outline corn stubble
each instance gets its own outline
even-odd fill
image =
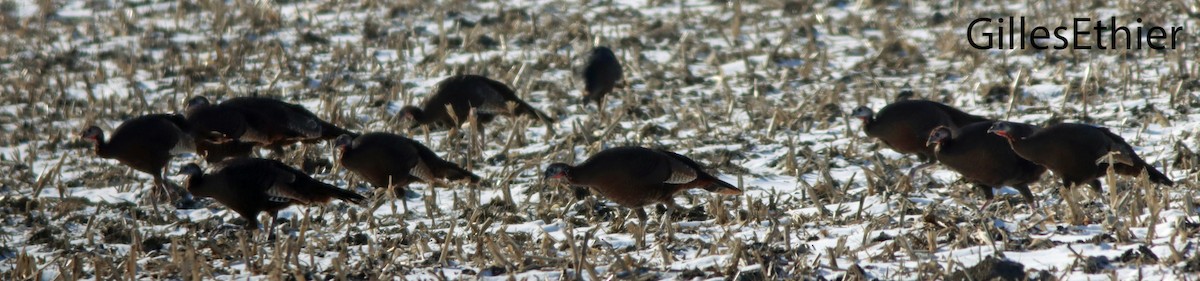
[[[983,214],[974,210],[967,183],[903,175],[916,159],[896,157],[865,137],[847,112],[861,103],[891,101],[900,86],[911,82],[921,98],[974,106],[978,113],[998,118],[1034,112],[1050,117],[1035,120],[1073,119],[1117,125],[1135,133],[1188,124],[1199,87],[1195,52],[1100,54],[1050,50],[1034,53],[1033,65],[1010,63],[1021,52],[986,55],[953,42],[957,23],[926,21],[934,12],[897,1],[850,2],[858,11],[839,18],[819,13],[835,4],[809,1],[703,2],[704,10],[681,2],[651,1],[663,14],[622,7],[581,9],[577,3],[481,8],[464,1],[378,1],[313,3],[294,1],[201,1],[148,4],[96,1],[82,4],[93,16],[76,16],[63,10],[81,8],[52,1],[34,1],[37,13],[19,16],[16,1],[0,1],[0,128],[0,219],[1,276],[11,281],[56,278],[204,280],[226,275],[261,275],[273,280],[433,278],[447,280],[491,275],[523,280],[537,271],[566,279],[744,278],[748,280],[840,276],[850,279],[945,278],[967,267],[936,254],[973,247],[1019,252],[1058,247],[1064,242],[1045,239],[1049,233],[1071,233],[1072,215],[1049,177],[1032,186],[1043,208],[1029,211],[1018,197],[1001,195]],[[74,200],[66,194],[105,187],[136,195],[152,186],[140,175],[111,161],[98,160],[74,134],[84,123],[112,124],[142,114],[179,111],[186,96],[204,95],[217,99],[255,94],[312,102],[319,116],[357,130],[395,132],[426,143],[452,162],[482,172],[486,186],[417,187],[420,200],[378,189],[367,207],[331,206],[303,208],[269,233],[228,229],[238,216],[212,204],[207,218],[191,218],[145,205]],[[640,229],[627,209],[616,207],[594,194],[582,197],[539,179],[545,163],[581,159],[604,148],[623,145],[661,146],[693,155],[748,191],[744,196],[724,198],[696,191],[675,199],[699,214],[697,221],[653,215],[647,229]],[[1168,170],[1184,170],[1188,178],[1172,189],[1153,185],[1143,178],[1106,178],[1111,188],[1103,194],[1085,194],[1079,214],[1105,231],[1085,242],[1167,247],[1153,258],[1143,253],[1123,264],[1188,265],[1167,270],[1200,270],[1196,251],[1197,224],[1190,219],[1163,220],[1165,214],[1179,210],[1194,218],[1197,135],[1132,136],[1129,142],[1157,147],[1146,159],[1175,159]],[[467,73],[486,75],[510,84],[520,97],[558,117],[553,129],[531,119],[501,118],[483,133],[473,125],[441,131],[426,127],[409,128],[394,116],[400,106],[418,103],[429,88],[416,82]],[[581,98],[582,80],[569,74],[597,39],[610,45],[625,64],[624,82],[606,99],[604,119]],[[1039,84],[1064,84],[1061,104],[1038,103],[1019,89]],[[366,193],[370,188],[338,166],[315,178]],[[306,156],[334,160],[330,144],[290,149],[282,160],[296,162]],[[939,14],[971,14],[996,8],[977,3],[937,8]],[[1032,9],[1079,13],[1092,2],[1066,1]],[[903,39],[901,26],[922,26],[941,40]],[[1057,277],[1086,269],[1090,255],[1076,254],[1079,266],[1046,272]],[[862,14],[899,11],[919,16],[876,20]],[[620,240],[648,230],[645,249]],[[822,36],[861,38],[866,44],[848,47]],[[1128,56],[1128,61],[1087,60],[1087,56]],[[1120,101],[1167,99],[1165,103],[1127,105]],[[956,76],[960,87],[945,91],[946,76]],[[1150,75],[1142,67],[1163,64],[1163,72]],[[877,263],[904,263],[877,272]],[[787,183],[780,192],[762,182]],[[522,231],[533,224],[546,230]]]

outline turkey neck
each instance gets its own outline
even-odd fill
[[[954,144],[954,139],[952,137],[941,140],[940,142],[936,143],[933,150],[935,154],[940,153],[948,153],[953,152]],[[949,150],[946,149],[949,148]]]
[[[587,186],[591,183],[590,178],[585,177],[581,177],[577,171],[576,167],[572,166],[566,171],[567,182],[573,185],[582,186]]]
[[[1013,151],[1019,156],[1023,158],[1030,159],[1028,156],[1036,155],[1035,151],[1031,151],[1031,147],[1027,147],[1031,142],[1029,136],[1007,135],[1002,137],[1004,137],[1008,142]]]
[[[863,124],[863,130],[866,131],[870,131],[874,124],[875,124],[875,120],[873,114],[872,116],[863,118],[859,118],[862,120]]]
[[[102,134],[95,137],[95,151],[96,155],[102,158],[114,158],[115,156],[111,150],[109,144],[106,140],[104,135]]]
[[[338,161],[342,161],[344,166],[344,162],[346,158],[346,157],[352,155],[355,148],[352,143],[348,145],[346,145],[339,149],[338,157]]]
[[[429,113],[424,107],[420,107],[417,111],[413,112],[409,112],[409,113],[413,120],[417,124],[428,124],[432,122],[434,118]]]
[[[194,196],[203,197],[212,197],[207,191],[204,186],[205,180],[203,175],[193,175],[188,178],[186,184],[186,190]]]

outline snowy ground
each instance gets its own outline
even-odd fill
[[[1196,182],[1200,84],[1195,45],[1198,4],[1187,1],[1145,3],[1089,1],[1008,4],[937,1],[726,2],[718,1],[489,2],[363,1],[52,1],[0,0],[0,250],[0,270],[5,279],[328,279],[722,279],[944,279],[993,255],[1021,264],[1030,277],[1066,279],[1200,279]],[[332,205],[287,209],[277,239],[237,230],[238,215],[214,203],[197,210],[156,209],[143,198],[152,180],[113,161],[96,158],[77,133],[89,123],[111,130],[123,120],[142,114],[179,111],[185,98],[202,94],[217,99],[255,94],[301,103],[329,120],[357,131],[394,131],[424,142],[444,157],[469,167],[490,180],[491,187],[432,188],[418,183],[406,205],[380,191],[368,206]],[[1131,178],[1107,179],[1105,194],[1084,193],[1087,224],[1071,225],[1052,174],[1032,187],[1043,209],[1031,210],[1008,188],[989,211],[976,212],[980,199],[952,172],[940,168],[911,180],[903,174],[917,162],[867,140],[848,111],[859,105],[884,106],[907,85],[920,98],[942,101],[982,116],[1041,124],[1062,121],[1105,125],[1129,140],[1142,156],[1179,182],[1170,188],[1148,185]],[[552,161],[576,162],[603,148],[621,145],[661,146],[692,157],[747,191],[742,197],[722,197],[693,190],[676,201],[695,210],[660,232],[660,215],[651,220],[647,248],[634,246],[636,219],[625,209],[593,196],[577,201],[572,191],[541,182],[541,170]],[[1126,18],[1131,13],[1160,26],[1187,26],[1182,49],[1165,51],[980,51],[967,46],[965,26],[977,16],[1023,15],[1050,24],[1069,21],[1070,15]],[[409,130],[394,117],[401,106],[418,103],[438,80],[456,73],[484,74],[513,85],[522,97],[559,119],[553,131],[532,120],[499,118],[479,142],[468,132]],[[607,120],[580,100],[582,81],[575,73],[593,42],[614,47],[624,64],[627,84],[605,106]],[[368,195],[374,191],[336,164],[315,177]],[[332,146],[324,144],[293,149],[282,158],[297,165],[304,156],[334,161]],[[177,157],[171,171],[198,158]]]

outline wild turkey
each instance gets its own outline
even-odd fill
[[[666,205],[669,213],[678,207],[673,200],[673,196],[682,191],[695,188],[701,188],[711,192],[727,195],[740,195],[742,190],[707,173],[702,166],[686,156],[663,150],[638,147],[618,147],[600,151],[579,165],[574,166],[564,163],[555,163],[548,166],[544,174],[545,178],[573,185],[591,188],[618,204],[634,210],[639,218],[643,235],[648,216],[642,207],[649,204],[658,203]]]
[[[485,124],[493,120],[496,115],[525,115],[538,118],[549,126],[554,120],[517,97],[513,90],[501,82],[477,75],[457,75],[445,79],[438,84],[434,93],[425,100],[422,107],[408,106],[402,108],[400,114],[404,119],[414,121],[413,126],[430,124],[446,126],[459,126],[468,121],[470,110],[475,107],[477,119],[480,125]],[[508,107],[509,103],[515,104],[515,108],[510,111]],[[447,110],[447,106],[453,109],[453,114]]]
[[[257,217],[260,212],[266,212],[271,216],[273,227],[279,211],[295,204],[306,204],[328,203],[334,198],[361,205],[366,198],[351,191],[339,188],[316,180],[301,171],[275,160],[255,158],[236,158],[217,163],[212,173],[206,174],[195,163],[182,167],[179,173],[188,175],[186,182],[187,190],[194,196],[214,198],[218,202],[236,212],[248,221],[246,229],[258,229],[260,224]]]
[[[583,75],[585,82],[585,99],[592,102],[595,102],[598,106],[603,107],[602,103],[606,95],[612,92],[617,83],[622,77],[622,70],[621,65],[613,51],[604,46],[600,46],[593,49],[589,57],[586,65],[583,71]]]
[[[933,147],[938,162],[963,176],[986,198],[986,202],[980,206],[980,210],[986,208],[994,198],[992,189],[1008,185],[1019,191],[1032,209],[1037,207],[1036,201],[1028,185],[1037,181],[1047,168],[1020,157],[1014,152],[1004,138],[987,132],[991,125],[987,122],[977,122],[955,130],[943,125],[932,130],[927,144]],[[1015,127],[1019,127],[1024,130],[1036,130],[1036,126],[1020,123],[1011,123]]]
[[[94,151],[99,158],[114,159],[131,168],[152,175],[155,187],[166,190],[170,185],[164,178],[165,170],[173,156],[194,151],[195,147],[193,140],[188,133],[188,125],[182,116],[171,114],[150,114],[133,118],[125,121],[115,129],[110,137],[106,140],[104,131],[96,126],[89,126],[81,134],[81,138],[94,142]]]
[[[1173,185],[1173,181],[1138,156],[1131,146],[1124,139],[1105,128],[1083,124],[1061,123],[1038,130],[1024,129],[1010,122],[996,122],[988,131],[1007,139],[1013,151],[1023,158],[1046,167],[1061,179],[1067,188],[1087,183],[1097,192],[1102,192],[1102,187],[1099,178],[1107,174],[1109,164],[1107,160],[1110,153],[1114,153],[1111,158],[1116,162],[1113,168],[1118,174],[1136,176],[1144,171],[1148,174],[1150,181],[1168,186]]]
[[[204,96],[198,96],[188,100],[187,119],[192,125],[192,134],[205,141],[216,144],[221,144],[231,141],[238,141],[252,143],[272,148],[278,151],[282,146],[298,142],[313,142],[321,140],[331,140],[343,134],[355,134],[325,121],[301,106],[270,98],[256,97],[242,97],[229,99],[219,104],[213,105]]]
[[[444,160],[427,147],[414,140],[390,133],[367,133],[356,138],[349,135],[340,136],[335,142],[340,152],[340,162],[342,166],[358,175],[377,188],[397,188],[402,189],[412,182],[420,181],[432,184],[439,183],[441,179],[456,180],[468,180],[473,183],[479,182],[480,177],[450,162]]]
[[[1062,123],[1035,130],[1026,129],[1009,122],[997,122],[987,131],[1007,139],[1012,149],[1021,157],[1045,167],[1061,179],[1065,190],[1087,183],[1099,194],[1103,190],[1099,178],[1107,174],[1110,163],[1117,174],[1137,176],[1146,171],[1150,181],[1170,186],[1174,182],[1140,158],[1124,139],[1105,128],[1082,124]],[[1082,211],[1068,191],[1064,196],[1072,211],[1072,221],[1077,224],[1082,223]]]
[[[952,128],[959,128],[973,123],[988,121],[986,118],[969,114],[944,104],[925,100],[905,100],[895,102],[884,107],[877,113],[865,106],[859,106],[851,114],[863,121],[863,131],[870,137],[878,139],[891,149],[904,154],[916,154],[920,160],[927,162],[912,168],[909,172],[910,177],[914,176],[916,172],[937,163],[932,147],[925,145],[931,130],[939,126],[946,126]]]

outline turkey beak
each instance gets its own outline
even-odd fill
[[[993,128],[991,128],[986,132],[994,134],[1007,138],[1008,136],[1007,131],[997,129]]]
[[[927,147],[935,146],[940,141],[933,139],[929,139],[926,144]]]

